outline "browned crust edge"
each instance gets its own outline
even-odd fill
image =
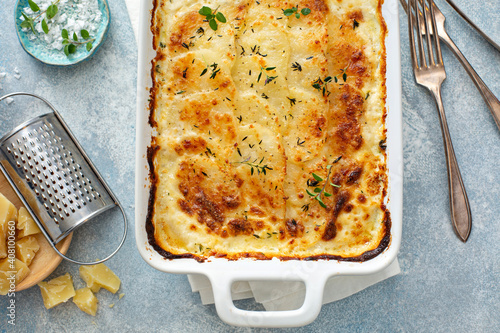
[[[243,258],[250,258],[258,260],[270,260],[274,258],[285,261],[292,260],[302,260],[306,261],[325,260],[333,260],[353,262],[363,262],[374,258],[388,248],[391,242],[391,228],[392,224],[390,214],[383,202],[387,195],[387,181],[383,190],[381,207],[384,212],[384,225],[385,233],[379,244],[375,249],[367,251],[358,256],[352,257],[345,257],[334,255],[326,254],[304,257],[276,256],[267,256],[259,252],[243,252],[235,255],[219,254],[214,255],[217,258],[225,258],[231,261],[237,260]],[[158,245],[154,236],[154,227],[152,222],[154,210],[154,203],[156,196],[158,178],[154,170],[154,158],[159,148],[155,142],[154,136],[151,142],[151,146],[147,147],[147,158],[149,169],[149,178],[151,183],[145,227],[149,243],[153,249],[166,259],[179,259],[186,258],[193,259],[201,263],[206,261],[211,257],[202,257],[191,253],[181,254],[174,254],[165,250]],[[149,117],[149,124],[153,127],[157,126],[154,116],[154,111],[157,89],[156,85],[155,64],[161,57],[158,52],[157,55],[151,62],[152,63],[151,74],[153,85],[150,91],[149,108],[150,112]],[[386,49],[385,40],[388,30],[382,15],[382,6],[385,0],[380,0],[378,4],[377,14],[381,23],[382,34],[381,43],[383,52],[383,56],[380,63],[381,69],[381,74],[386,78]],[[153,36],[153,47],[156,51],[156,39],[159,32],[155,30],[154,17],[153,13],[157,10],[158,0],[153,0],[153,8],[151,12],[151,29]],[[384,138],[386,138],[387,129],[385,125],[387,114],[387,107],[384,107],[384,113],[382,117],[384,125]],[[386,85],[386,80],[382,83],[384,105],[386,105],[387,92]],[[387,155],[384,149],[383,154],[387,160]]]

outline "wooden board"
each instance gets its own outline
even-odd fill
[[[30,268],[30,272],[28,276],[16,286],[16,291],[20,291],[28,288],[36,284],[44,279],[53,272],[55,268],[59,265],[62,259],[53,249],[42,233],[34,235],[39,243],[40,248],[29,267]],[[1,172],[0,173],[0,192],[15,205],[18,210],[23,205],[22,203]],[[64,254],[67,252],[72,238],[72,232],[56,246]]]

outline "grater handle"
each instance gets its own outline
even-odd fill
[[[94,265],[105,262],[106,261],[115,255],[120,249],[124,243],[125,239],[126,239],[127,229],[127,219],[124,211],[121,205],[118,202],[117,206],[119,207],[121,212],[123,216],[124,226],[124,233],[121,240],[120,244],[118,246],[113,252],[103,259],[97,261],[91,262],[82,262],[68,257],[59,251],[55,245],[51,242],[49,242],[52,247],[60,256],[66,260],[76,264],[83,265]]]
[[[13,96],[17,96],[21,95],[34,97],[42,101],[55,112],[54,113],[73,141],[82,154],[82,155],[92,169],[102,181],[104,187],[116,205],[122,213],[124,225],[124,230],[122,238],[117,248],[113,252],[103,259],[92,262],[83,262],[68,257],[59,251],[56,246],[47,233],[42,225],[29,206],[29,204],[26,200],[2,165],[0,163],[0,170],[25,206],[30,214],[39,226],[42,232],[54,250],[64,259],[73,263],[81,265],[94,265],[105,262],[116,254],[124,244],[126,238],[128,226],[127,223],[127,219],[123,208],[115,196],[91,161],[62,118],[54,106],[45,99],[35,94],[23,92],[14,92],[0,97],[0,101]]]

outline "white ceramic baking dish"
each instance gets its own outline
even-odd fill
[[[400,246],[402,227],[402,179],[403,171],[400,54],[398,10],[397,0],[386,0],[383,6],[383,15],[389,29],[389,33],[386,41],[387,51],[387,105],[388,109],[387,126],[387,145],[389,180],[389,188],[387,205],[391,213],[392,224],[391,233],[391,242],[388,248],[375,258],[364,262],[350,262],[331,260],[303,261],[297,260],[281,261],[276,259],[264,261],[249,259],[243,259],[232,261],[220,258],[214,258],[201,263],[193,259],[181,259],[167,260],[156,252],[149,244],[145,226],[150,188],[146,151],[151,141],[152,130],[148,123],[148,107],[149,89],[152,83],[150,74],[151,62],[155,55],[152,45],[152,35],[150,31],[151,13],[154,0],[143,0],[142,4],[139,37],[136,150],[136,183],[135,196],[136,208],[135,219],[137,247],[144,260],[153,267],[163,272],[182,274],[194,273],[207,276],[211,282],[217,311],[221,319],[231,325],[261,327],[293,327],[305,325],[313,321],[320,312],[325,284],[328,278],[338,275],[358,275],[369,274],[385,269],[396,257]],[[301,281],[305,284],[306,294],[303,305],[298,309],[290,311],[247,311],[235,307],[231,298],[231,285],[237,281]]]

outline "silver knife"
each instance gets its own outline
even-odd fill
[[[468,23],[484,38],[494,47],[500,52],[500,46],[496,43],[485,33],[468,18],[454,3],[452,0],[445,0],[464,20]]]

